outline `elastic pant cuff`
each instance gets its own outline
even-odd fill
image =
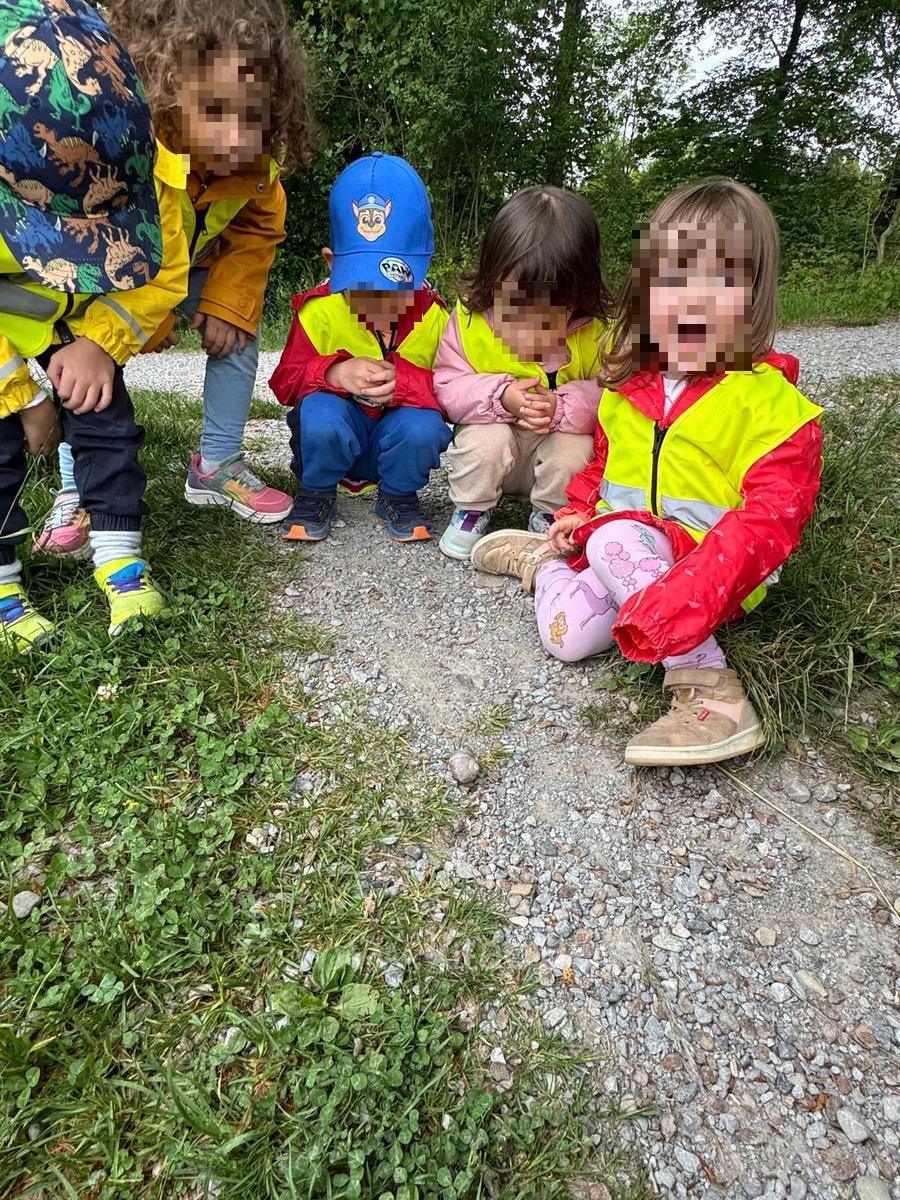
[[[98,512],[90,512],[91,529],[98,532],[140,532],[143,520],[138,516],[113,514]]]

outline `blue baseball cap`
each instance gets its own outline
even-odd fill
[[[330,240],[334,257],[330,281],[332,291],[355,290],[381,291],[418,289],[424,282],[434,250],[434,239],[430,201],[423,182],[411,165],[402,158],[377,152],[352,162],[336,179],[329,197]]]

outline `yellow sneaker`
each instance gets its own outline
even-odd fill
[[[33,609],[24,590],[19,583],[0,585],[0,645],[20,653],[28,653],[33,649],[40,648],[49,640],[55,628],[52,624]]]
[[[110,636],[117,636],[128,621],[138,617],[156,617],[165,610],[165,599],[151,582],[148,564],[137,557],[127,557],[111,561],[94,571],[94,578],[109,600],[111,617],[109,629]]]

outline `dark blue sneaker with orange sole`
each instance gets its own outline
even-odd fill
[[[408,542],[430,540],[432,535],[430,522],[422,510],[417,493],[398,495],[388,494],[380,486],[374,510],[375,515],[384,522],[392,539],[399,542]]]
[[[281,523],[281,537],[287,541],[314,542],[324,540],[330,533],[336,514],[337,498],[336,491],[318,492],[300,487],[296,494],[290,511]]]

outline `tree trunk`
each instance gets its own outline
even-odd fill
[[[568,171],[572,164],[573,134],[576,123],[572,114],[574,84],[584,26],[584,0],[565,0],[563,20],[554,72],[549,81],[545,151],[545,177],[547,182],[562,187]]]

